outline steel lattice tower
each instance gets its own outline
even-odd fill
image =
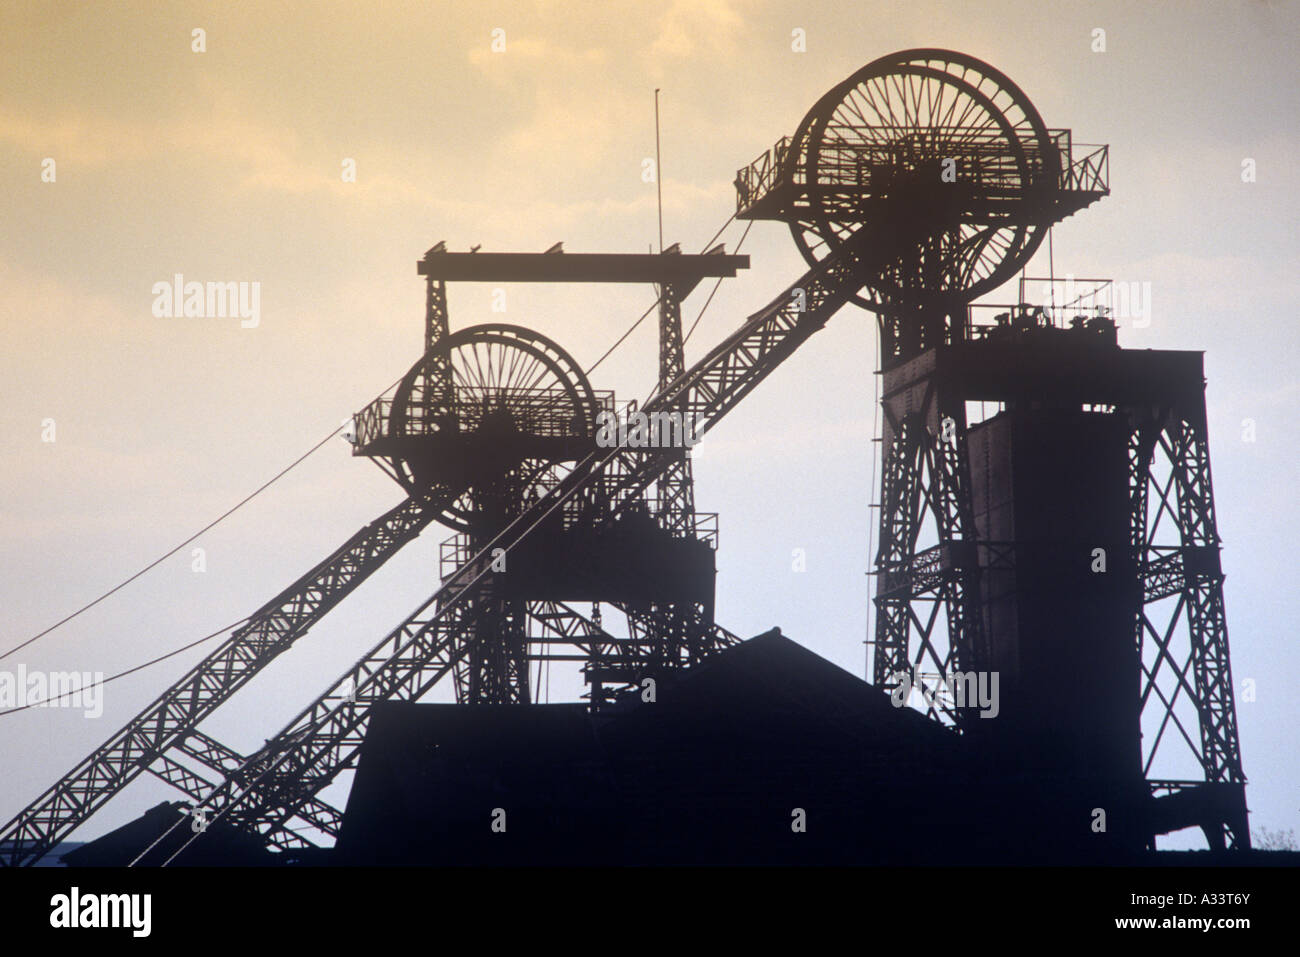
[[[694,510],[689,456],[682,448],[596,443],[595,421],[615,406],[556,343],[521,326],[490,324],[449,331],[447,281],[645,282],[659,287],[659,389],[638,412],[680,419],[701,437],[850,301],[878,316],[884,420],[873,677],[885,692],[918,673],[928,692],[967,671],[1007,670],[1007,721],[988,723],[934,695],[928,713],[1008,761],[1041,716],[1079,735],[1075,755],[1050,772],[1112,805],[1120,845],[1198,824],[1214,846],[1250,846],[1232,692],[1199,354],[1122,351],[1107,318],[1014,307],[990,325],[975,322],[970,304],[1023,269],[1051,225],[1108,193],[1106,147],[1076,150],[1068,130],[1048,130],[1022,91],[986,63],[944,50],[908,50],[875,60],[821,97],[794,133],[737,175],[738,217],[786,221],[809,268],[690,367],[683,358],[680,303],[703,277],[733,275],[747,257],[451,253],[440,243],[419,264],[427,283],[424,353],[395,389],[356,415],[354,449],[384,467],[408,494],[255,612],[215,650],[0,831],[0,863],[31,865],[139,775],[150,773],[180,790],[197,809],[292,855],[338,835],[342,815],[319,794],[356,762],[375,704],[418,700],[448,678],[464,704],[530,702],[529,662],[564,654],[586,666],[593,708],[662,670],[685,667],[738,640],[713,622],[714,559],[706,520]],[[432,522],[450,526],[440,587],[252,755],[240,754],[197,726]],[[1098,460],[1094,482],[1071,487],[1095,522],[1071,524],[1057,485],[1071,480],[1044,450]],[[1154,778],[1155,757],[1175,737],[1186,742],[1203,772],[1197,780]],[[617,638],[567,602],[606,603],[626,613],[630,634]],[[1076,664],[1089,695],[1040,694]],[[1062,626],[1071,654],[1041,655],[1043,624]],[[1071,625],[1053,602],[1104,612]],[[1000,414],[983,421],[968,417],[970,402],[997,402]],[[1199,728],[1189,731],[1175,711],[1180,699],[1193,702]],[[1099,549],[1109,560],[1105,576],[1078,570]],[[1157,728],[1148,747],[1136,730],[1151,715]],[[1036,494],[1006,495],[1005,473]],[[1078,642],[1086,628],[1101,637],[1094,649]]]
[[[1199,363],[1147,359],[1148,369],[1116,346],[1114,325],[1102,314],[1013,306],[989,327],[975,323],[970,304],[1022,270],[1052,225],[1108,193],[1107,147],[1074,148],[1070,131],[1048,129],[1020,88],[975,58],[940,50],[912,50],[878,59],[830,90],[809,112],[792,138],[785,138],[736,177],[741,217],[784,220],[810,264],[855,241],[877,244],[878,258],[852,299],[878,316],[882,382],[882,455],[873,668],[875,684],[901,697],[917,686],[930,716],[979,737],[1011,767],[1032,744],[1069,751],[1049,772],[1093,790],[1092,801],[1117,811],[1118,844],[1152,847],[1155,834],[1190,825],[1202,826],[1212,847],[1250,846],[1232,697]],[[1038,504],[1030,491],[1038,480],[1069,482],[1033,453],[1032,420],[1044,415],[1073,436],[1067,455],[1089,448],[1107,456],[1106,497],[1094,496],[1087,521],[1067,530],[1057,518],[1074,508],[1066,497]],[[1034,684],[1072,682],[1071,652],[1045,653],[1060,622],[1040,613],[1052,600],[1077,600],[1086,593],[1111,616],[1073,639],[1080,646],[1106,635],[1083,659],[1091,684],[1070,712]],[[964,676],[991,669],[1009,676],[1011,712],[996,734],[949,694]],[[1155,753],[1171,726],[1191,745],[1204,780],[1171,782],[1150,776]],[[1067,543],[1069,535],[1087,536],[1112,559],[1107,578],[1070,577],[1093,551],[1086,536]],[[1198,743],[1173,713],[1179,693],[1193,699],[1199,722]],[[968,422],[969,404],[999,402],[1001,421]],[[1174,544],[1157,546],[1149,536],[1162,515],[1177,529]],[[1152,619],[1152,603],[1180,596],[1161,629]],[[1159,726],[1154,743],[1142,748],[1138,723],[1153,714]],[[1180,620],[1186,628],[1185,657],[1176,660],[1169,649]],[[1150,388],[1126,395],[1116,370],[1136,376]],[[1007,502],[988,504],[1014,471],[1019,484]],[[1165,459],[1167,481],[1151,478],[1153,456]],[[1057,563],[1057,577],[1035,576],[1035,562]],[[1161,669],[1178,677],[1172,695],[1160,688]],[[1077,420],[1084,409],[1109,416],[1104,423]],[[973,443],[984,458],[972,464]]]
[[[426,353],[393,393],[359,415],[357,454],[370,456],[410,492],[448,502],[442,520],[461,532],[444,546],[444,577],[450,576],[538,498],[559,483],[580,452],[590,446],[597,416],[614,414],[612,395],[594,392],[576,363],[556,344],[520,327],[491,324],[450,333],[446,302],[447,279],[478,281],[654,281],[658,291],[660,390],[685,373],[680,301],[707,275],[733,275],[744,257],[682,255],[675,245],[659,256],[573,255],[557,250],[542,254],[453,254],[440,242],[418,264],[426,284]],[[499,555],[473,587],[470,651],[454,670],[457,700],[463,703],[528,703],[537,697],[530,681],[530,663],[581,660],[596,708],[647,679],[684,667],[735,641],[712,622],[712,559],[717,516],[696,513],[690,468],[688,412],[680,402],[651,421],[663,428],[668,468],[655,482],[654,496],[634,506],[607,542],[594,530],[608,512],[607,493],[597,487],[584,503],[539,537],[543,543],[508,561]],[[650,585],[640,589],[610,570],[628,550],[649,555]],[[598,608],[605,600],[628,617],[629,637],[618,640],[605,631]],[[707,583],[680,590],[669,569],[678,564]],[[557,604],[560,599],[593,601],[591,617]],[[571,567],[569,578],[556,578],[554,568]]]

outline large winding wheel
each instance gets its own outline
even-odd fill
[[[522,327],[502,323],[471,326],[447,336],[412,367],[395,390],[383,440],[383,452],[403,486],[413,493],[431,494],[442,503],[442,522],[458,530],[469,531],[488,500],[503,498],[525,503],[555,481],[555,468],[588,452],[594,437],[597,401],[586,376],[567,352],[544,336]]]
[[[1001,73],[973,57],[937,49],[914,49],[891,54],[871,62],[825,94],[806,115],[790,145],[791,175],[805,197],[790,224],[796,244],[809,263],[815,265],[861,230],[871,231],[871,269],[854,301],[884,316],[921,308],[955,308],[1002,284],[1033,255],[1053,217],[1055,192],[1060,188],[1062,151],[1023,92]]]

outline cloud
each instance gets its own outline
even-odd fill
[[[151,155],[154,150],[155,130],[136,124],[125,124],[108,116],[69,109],[37,115],[0,105],[0,142],[8,143],[35,156],[48,156],[85,167],[99,167],[137,160]]]
[[[469,49],[466,54],[470,63],[484,71],[485,75],[502,79],[518,77],[517,69],[522,66],[532,77],[538,61],[544,61],[548,69],[559,70],[585,69],[608,62],[608,50],[596,47],[577,49],[559,45],[533,35],[520,36],[508,31],[504,37],[504,47],[496,52],[486,38],[484,42]]]
[[[736,47],[736,31],[745,23],[728,0],[674,0],[665,14],[660,31],[650,48],[652,57],[679,58],[691,57],[701,50],[730,54]]]
[[[323,149],[309,146],[297,132],[251,118],[249,111],[228,96],[212,90],[210,107],[153,122],[96,114],[74,106],[40,114],[0,106],[0,139],[36,157],[53,156],[60,164],[120,171],[125,164],[144,163],[172,168],[179,165],[207,167],[205,179],[220,184],[222,171],[234,177],[237,192],[269,191],[293,195],[326,193],[341,197],[361,197],[384,205],[428,199],[428,189],[417,181],[391,172],[410,167],[402,157],[389,154],[371,144],[358,159],[357,182],[342,181],[343,150],[335,149],[326,156]]]

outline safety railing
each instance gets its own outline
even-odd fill
[[[966,307],[966,338],[975,340],[1041,328],[1067,329],[1095,332],[1110,337],[1115,332],[1113,283],[1112,279],[1078,278],[1071,275],[1061,278],[1039,277],[1021,277],[1019,281],[1019,303],[973,303]]]
[[[1076,160],[1071,155],[1065,170],[1063,188],[1071,191],[1109,193],[1108,145],[1079,144],[1089,150]]]
[[[735,183],[737,190],[737,212],[745,210],[773,191],[787,171],[787,161],[789,154],[790,138],[785,136],[746,167],[738,171]]]
[[[1010,148],[1002,131],[962,132],[959,138],[947,139],[943,128],[864,126],[862,141],[835,144],[823,143],[817,153],[814,188],[845,189],[855,192],[882,192],[925,167],[935,166],[934,174],[943,175],[945,161],[950,161],[955,181],[984,187],[995,196],[1041,184],[1043,176],[1054,170],[1056,177],[1055,187],[1063,191],[1108,193],[1108,146],[1084,143],[1085,152],[1075,159],[1070,129],[1047,130],[1050,144],[1046,151],[1032,130],[1018,131],[1019,149]],[[785,137],[736,174],[737,212],[751,208],[780,188],[795,182],[797,177],[790,151],[790,138]]]
[[[594,391],[595,407],[584,411],[567,389],[547,389],[457,390],[450,402],[425,403],[414,399],[408,402],[401,433],[410,436],[440,434],[452,426],[460,432],[471,432],[507,418],[513,427],[526,435],[553,438],[568,438],[592,434],[603,412],[612,415],[615,410],[614,393],[610,391]],[[392,434],[394,399],[389,395],[375,400],[354,416],[355,449],[361,454],[369,444]]]

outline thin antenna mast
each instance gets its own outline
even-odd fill
[[[656,145],[655,172],[657,193],[659,253],[663,253],[662,174],[662,170],[660,158],[660,134],[659,111],[659,100],[660,88],[656,88],[654,92],[655,106],[655,127]]]

